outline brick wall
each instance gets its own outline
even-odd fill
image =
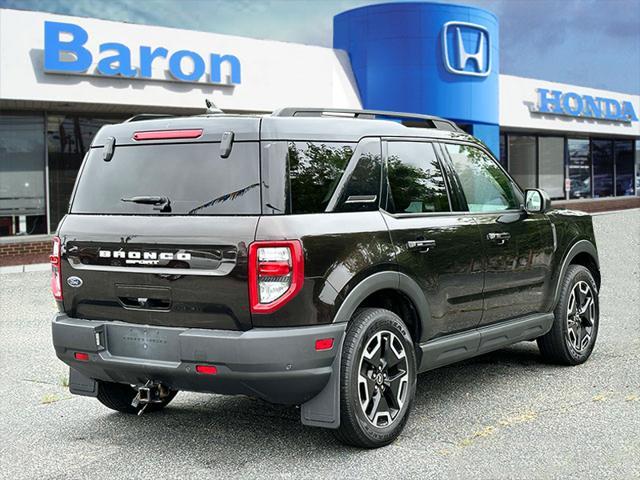
[[[21,265],[25,264],[44,263],[49,262],[48,257],[51,252],[52,245],[51,240],[45,240],[43,241],[27,242],[5,243],[0,244],[0,266]]]

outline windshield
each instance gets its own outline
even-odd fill
[[[113,157],[110,161],[103,161],[102,147],[92,149],[83,168],[70,213],[85,214],[180,215],[247,215],[260,213],[259,155],[257,142],[235,142],[229,158],[220,158],[220,143],[195,143],[134,146],[116,146]]]

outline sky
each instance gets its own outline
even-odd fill
[[[541,79],[640,95],[640,0],[440,0],[440,3],[453,3],[479,6],[495,13],[500,20],[500,73]],[[332,47],[332,16],[349,9],[380,2],[376,0],[0,0],[0,8],[15,8],[204,31]]]

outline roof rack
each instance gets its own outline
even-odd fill
[[[440,117],[427,115],[408,113],[377,110],[363,110],[331,108],[311,108],[285,107],[272,112],[272,116],[281,117],[293,117],[297,116],[314,117],[337,117],[367,119],[375,119],[379,117],[407,119],[401,123],[407,126],[429,128],[458,132],[462,130],[452,121]]]
[[[157,119],[174,117],[174,115],[166,114],[160,114],[144,113],[142,114],[135,115],[122,122],[125,123],[134,122],[139,121]]]

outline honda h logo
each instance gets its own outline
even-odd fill
[[[454,74],[485,77],[491,73],[491,49],[489,31],[480,25],[464,22],[446,22],[443,28],[442,44],[443,48],[444,65],[449,72]]]

